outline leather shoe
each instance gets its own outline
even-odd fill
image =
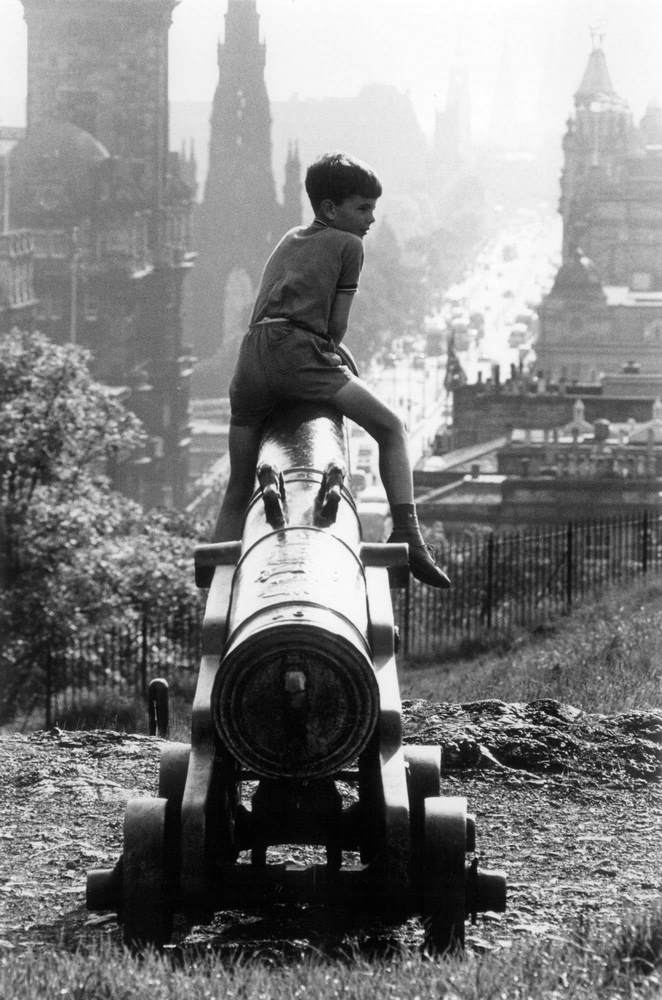
[[[425,542],[419,530],[415,529],[395,529],[388,539],[387,543],[407,543],[409,547],[409,568],[412,575],[426,585],[442,589],[447,589],[452,585],[449,578],[437,564],[432,549]]]

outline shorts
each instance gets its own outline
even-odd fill
[[[324,337],[286,323],[269,322],[252,326],[243,339],[229,392],[231,407],[231,425],[248,427],[261,425],[277,403],[288,400],[330,402],[336,393],[354,378],[331,342]]]

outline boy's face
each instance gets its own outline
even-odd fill
[[[327,198],[322,204],[324,219],[330,227],[351,233],[362,238],[366,235],[370,227],[375,221],[374,213],[377,199],[365,197],[361,195],[354,195],[337,204]]]

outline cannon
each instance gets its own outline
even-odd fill
[[[125,812],[123,853],[114,868],[88,872],[87,905],[91,910],[117,910],[129,946],[167,943],[176,913],[195,919],[224,909],[250,911],[273,902],[319,903],[399,921],[416,914],[422,918],[428,950],[439,952],[463,947],[466,917],[481,911],[505,909],[506,882],[502,872],[479,870],[475,854],[476,830],[464,797],[441,795],[441,748],[403,745],[401,704],[396,664],[397,633],[394,625],[389,576],[407,571],[407,545],[363,543],[355,504],[345,481],[345,451],[342,418],[331,408],[306,404],[276,412],[263,436],[254,493],[246,511],[241,541],[198,546],[195,556],[196,581],[208,590],[203,626],[202,655],[192,711],[191,743],[167,743],[161,752],[158,796],[130,799]],[[298,865],[275,860],[272,848],[293,844],[313,845],[319,853],[316,864]]]

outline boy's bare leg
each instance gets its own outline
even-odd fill
[[[244,514],[254,488],[257,463],[261,438],[261,427],[253,427],[235,426],[230,424],[229,438],[230,476],[212,537],[213,542],[240,540]]]
[[[332,402],[342,414],[362,426],[376,441],[379,448],[379,466],[381,479],[390,505],[394,529],[388,541],[395,542],[406,542],[409,546],[409,568],[415,577],[428,585],[441,588],[450,586],[449,579],[436,563],[420,532],[413,495],[413,479],[408,450],[406,427],[398,416],[380,401],[368,386],[359,379],[352,379],[335,394]]]
[[[361,426],[375,439],[379,448],[379,464],[380,476],[391,508],[399,504],[413,504],[413,481],[405,426],[396,414],[380,400],[361,379],[352,379],[334,395],[332,403],[341,413]]]

